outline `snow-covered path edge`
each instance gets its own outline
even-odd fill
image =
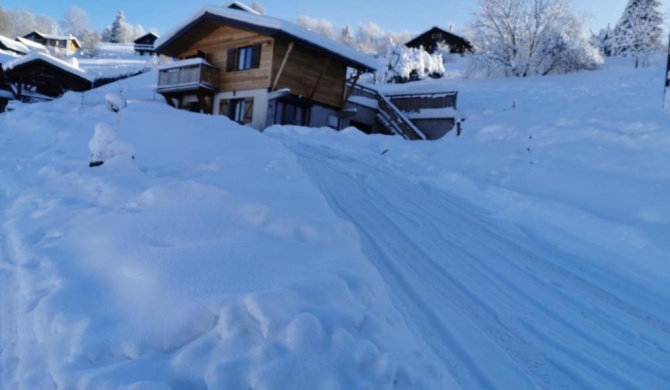
[[[297,156],[338,215],[354,224],[360,235],[364,252],[390,285],[399,306],[463,388],[661,388],[670,382],[670,375],[665,368],[670,360],[670,317],[645,311],[640,299],[661,300],[653,291],[604,269],[594,269],[587,258],[595,252],[569,253],[523,227],[506,231],[507,226],[481,216],[472,205],[451,199],[436,188],[412,182],[359,155],[288,138],[285,143]]]

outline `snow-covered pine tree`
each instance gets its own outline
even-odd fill
[[[629,1],[618,23],[615,27],[613,32],[614,44],[613,50],[614,54],[626,56],[630,56],[635,58],[635,68],[639,67],[646,56],[652,53],[660,50],[661,46],[663,15],[660,10],[661,4],[660,0],[629,0]]]
[[[109,42],[116,43],[126,43],[130,42],[133,34],[132,32],[133,28],[125,20],[125,16],[122,10],[118,12],[115,20],[112,25],[111,29],[111,33],[110,37]]]
[[[423,47],[415,48],[410,48],[400,44],[392,47],[389,51],[386,61],[386,82],[391,82],[402,83],[410,81],[422,80],[428,77],[435,78],[439,78],[443,76],[445,72],[443,57],[439,52],[431,54],[425,51]]]
[[[607,57],[613,56],[613,46],[614,42],[613,35],[613,31],[610,25],[605,28],[601,29],[598,34],[592,34],[591,40],[591,44],[595,47],[599,49],[601,54]]]

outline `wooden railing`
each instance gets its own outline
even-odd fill
[[[401,110],[405,112],[418,112],[422,109],[431,109],[452,108],[456,109],[457,99],[458,92],[452,92],[425,94],[416,94],[390,95],[389,97],[393,104]]]
[[[198,88],[203,88],[215,90],[218,84],[218,71],[211,66],[204,64],[199,64],[182,67],[176,67],[159,71],[159,77],[157,89],[160,92],[186,90],[192,90]]]
[[[357,84],[352,95],[359,96],[377,100],[378,104],[378,113],[380,118],[390,130],[408,140],[424,140],[426,139],[422,132],[397,108],[389,98],[381,94],[376,90]]]

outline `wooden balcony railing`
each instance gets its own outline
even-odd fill
[[[188,60],[176,62],[160,69],[157,90],[160,93],[169,92],[190,91],[200,89],[204,89],[216,91],[218,84],[218,70],[203,60],[198,61]]]

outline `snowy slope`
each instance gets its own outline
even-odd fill
[[[463,135],[434,142],[406,142],[396,137],[367,136],[354,131],[276,127],[261,134],[221,119],[172,110],[154,96],[155,72],[105,89],[19,109],[0,116],[0,209],[3,213],[0,260],[1,363],[0,388],[153,389],[322,389],[405,388],[522,389],[528,388],[661,389],[670,387],[670,202],[670,114],[660,110],[663,70],[658,66],[637,70],[617,64],[599,72],[520,80],[451,80],[386,87],[459,90],[459,111],[468,113]],[[96,169],[88,168],[88,144],[97,123],[118,120],[104,107],[104,93],[123,90],[129,95],[128,108],[122,112],[117,136],[135,148],[135,160],[121,156]]]

